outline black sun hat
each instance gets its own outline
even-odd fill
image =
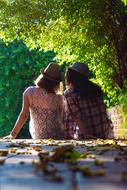
[[[68,68],[75,71],[76,71],[82,75],[84,75],[86,77],[90,77],[91,75],[91,73],[88,67],[89,66],[81,62],[76,62],[70,67]]]

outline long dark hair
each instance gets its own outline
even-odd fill
[[[99,96],[103,96],[103,93],[100,87],[96,84],[92,82],[87,78],[89,77],[86,77],[78,72],[71,69],[68,69],[67,74],[66,72],[67,85],[71,85],[75,92],[79,94],[82,98],[93,98]]]
[[[47,92],[52,93],[57,93],[58,89],[59,91],[60,86],[60,82],[58,81],[54,81],[49,79],[44,76],[42,76],[42,74],[38,76],[38,78],[34,81],[35,85],[46,90]]]

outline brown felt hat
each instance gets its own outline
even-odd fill
[[[84,75],[86,77],[90,77],[91,76],[91,72],[89,70],[88,66],[85,64],[81,62],[76,62],[70,67],[68,68],[75,71],[76,71],[82,75]]]
[[[45,77],[50,80],[58,82],[57,81],[59,82],[63,80],[63,77],[61,69],[59,65],[55,63],[49,63],[47,67],[46,68],[41,70],[41,72],[43,75]]]

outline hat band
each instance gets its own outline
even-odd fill
[[[61,80],[60,78],[56,78],[49,75],[44,72],[43,74],[47,79],[52,80],[58,82],[62,81]]]

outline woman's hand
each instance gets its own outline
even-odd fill
[[[6,139],[9,140],[14,139],[12,135],[10,135],[12,134],[8,135],[2,138],[2,139]]]

